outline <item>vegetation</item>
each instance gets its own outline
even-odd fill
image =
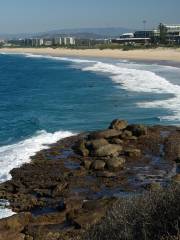
[[[171,186],[170,188],[163,190],[151,192],[140,196],[133,197],[126,199],[126,198],[118,200],[114,206],[109,211],[106,217],[101,224],[95,226],[86,233],[84,240],[127,240],[180,240],[179,222],[180,224],[180,190],[179,186]]]

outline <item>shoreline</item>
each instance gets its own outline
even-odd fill
[[[123,199],[126,196],[138,196],[144,193],[163,190],[164,183],[168,186],[173,183],[178,185],[179,180],[177,155],[180,141],[179,127],[157,126],[150,127],[143,125],[129,125],[125,120],[114,120],[107,129],[90,132],[66,138],[59,141],[48,149],[39,151],[35,156],[31,158],[31,162],[23,165],[19,168],[16,168],[11,171],[12,179],[4,183],[0,184],[0,197],[9,200],[11,209],[18,213],[6,219],[0,220],[0,228],[3,239],[10,239],[12,231],[15,236],[19,236],[30,237],[38,240],[38,236],[49,239],[45,237],[53,234],[55,240],[78,239],[93,226],[101,223],[106,214],[119,199]],[[164,147],[164,158],[162,156],[162,149],[155,146],[160,146],[162,143]],[[11,222],[20,224],[21,227],[14,228]],[[152,152],[152,157],[147,159],[147,152]],[[154,157],[158,157],[159,161],[154,163]],[[146,171],[146,176],[144,176],[144,168]],[[175,140],[178,140],[178,144],[175,144]],[[168,135],[161,134],[168,132]]]
[[[55,49],[51,48],[1,48],[0,52],[5,53],[15,53],[19,54],[23,53],[36,54],[48,55],[58,57],[87,57],[121,59],[128,60],[152,62],[157,62],[163,64],[161,65],[171,64],[171,66],[180,67],[180,49],[176,49],[160,48],[156,49],[138,50],[133,50],[125,51],[116,49],[116,50],[107,49],[103,50],[95,49],[87,49],[83,50],[69,49],[59,48]]]

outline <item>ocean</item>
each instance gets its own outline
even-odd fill
[[[48,144],[52,144],[62,138],[88,130],[94,130],[108,127],[109,123],[116,118],[125,119],[132,123],[139,123],[151,125],[157,124],[172,125],[180,125],[180,68],[172,66],[166,66],[158,63],[136,62],[120,60],[93,58],[86,59],[80,58],[69,58],[45,56],[28,54],[5,54],[0,54],[0,183],[10,179],[10,170],[23,164],[30,161],[30,157],[40,150],[48,147]],[[0,201],[0,218],[13,214],[10,210],[4,208],[8,203],[4,201]]]

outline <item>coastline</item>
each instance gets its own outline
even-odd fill
[[[117,50],[107,49],[103,50],[95,49],[87,49],[83,50],[69,49],[61,48],[57,49],[49,48],[1,48],[0,52],[5,53],[25,53],[38,54],[49,55],[59,57],[57,56],[86,57],[98,57],[102,58],[123,59],[129,60],[146,61],[151,61],[149,62],[159,61],[163,63],[161,64],[166,64],[166,62],[170,62],[175,66],[180,66],[180,49],[176,49],[160,48],[156,49],[140,50],[132,50],[126,51],[115,49]]]
[[[128,125],[127,121],[119,120],[115,120],[110,124],[109,128],[93,132],[89,132],[63,139],[54,144],[48,149],[38,152],[35,156],[31,158],[31,162],[24,165],[11,171],[12,179],[0,185],[0,197],[4,199],[8,199],[11,204],[10,206],[17,214],[5,219],[0,220],[0,228],[1,230],[0,239],[32,239],[39,240],[41,239],[48,240],[51,235],[54,240],[83,239],[84,235],[87,231],[91,231],[91,227],[101,224],[106,215],[118,201],[130,196],[134,196],[137,200],[140,195],[163,190],[164,183],[169,186],[173,183],[178,185],[179,179],[179,175],[177,171],[178,162],[175,162],[179,147],[180,134],[178,127],[158,126],[148,127],[144,125]],[[164,147],[164,160],[162,157],[162,149],[154,146],[160,146],[162,143]],[[147,151],[152,153],[152,157],[147,159]],[[154,161],[154,156],[159,159],[155,165]],[[144,168],[147,172],[144,176]],[[178,144],[174,141],[178,139]],[[130,173],[127,169],[131,169]]]

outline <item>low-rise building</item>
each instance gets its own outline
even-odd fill
[[[173,25],[163,24],[165,27],[167,31],[167,41],[170,43],[175,43],[180,44],[180,24]]]
[[[133,44],[131,45],[136,44],[146,44],[151,42],[151,38],[139,38],[134,37],[130,38],[116,38],[111,40],[112,43],[119,44]]]
[[[125,33],[121,35],[120,38],[124,38],[122,39],[127,38],[133,38],[134,37],[134,33]]]
[[[44,39],[44,46],[52,46],[53,44],[53,40],[51,39]]]

